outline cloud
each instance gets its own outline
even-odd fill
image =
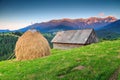
[[[97,15],[100,17],[105,17],[105,14],[102,12]]]

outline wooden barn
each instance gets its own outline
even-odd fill
[[[53,48],[60,49],[69,49],[82,46],[87,45],[89,44],[98,42],[98,39],[94,30],[95,29],[85,29],[83,30],[71,30],[58,32],[51,42],[53,43]]]

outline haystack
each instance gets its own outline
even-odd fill
[[[17,60],[28,60],[37,58],[49,55],[50,53],[50,48],[48,42],[39,32],[34,29],[30,29],[32,30],[29,30],[26,32],[20,37],[19,38],[16,44],[15,49],[15,55]]]

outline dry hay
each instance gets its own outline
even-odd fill
[[[38,32],[34,29],[30,30],[29,30],[26,32],[20,37],[19,38],[16,44],[15,49],[15,55],[17,60],[28,60],[37,58],[49,55],[50,53],[50,48],[47,40]]]

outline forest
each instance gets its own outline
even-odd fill
[[[17,39],[24,33],[21,32],[11,32],[7,33],[0,33],[0,61],[10,59],[16,57],[12,55],[14,55],[14,50]],[[52,49],[52,43],[51,42],[52,38],[56,35],[53,33],[42,33],[44,37],[48,40],[50,46]]]

